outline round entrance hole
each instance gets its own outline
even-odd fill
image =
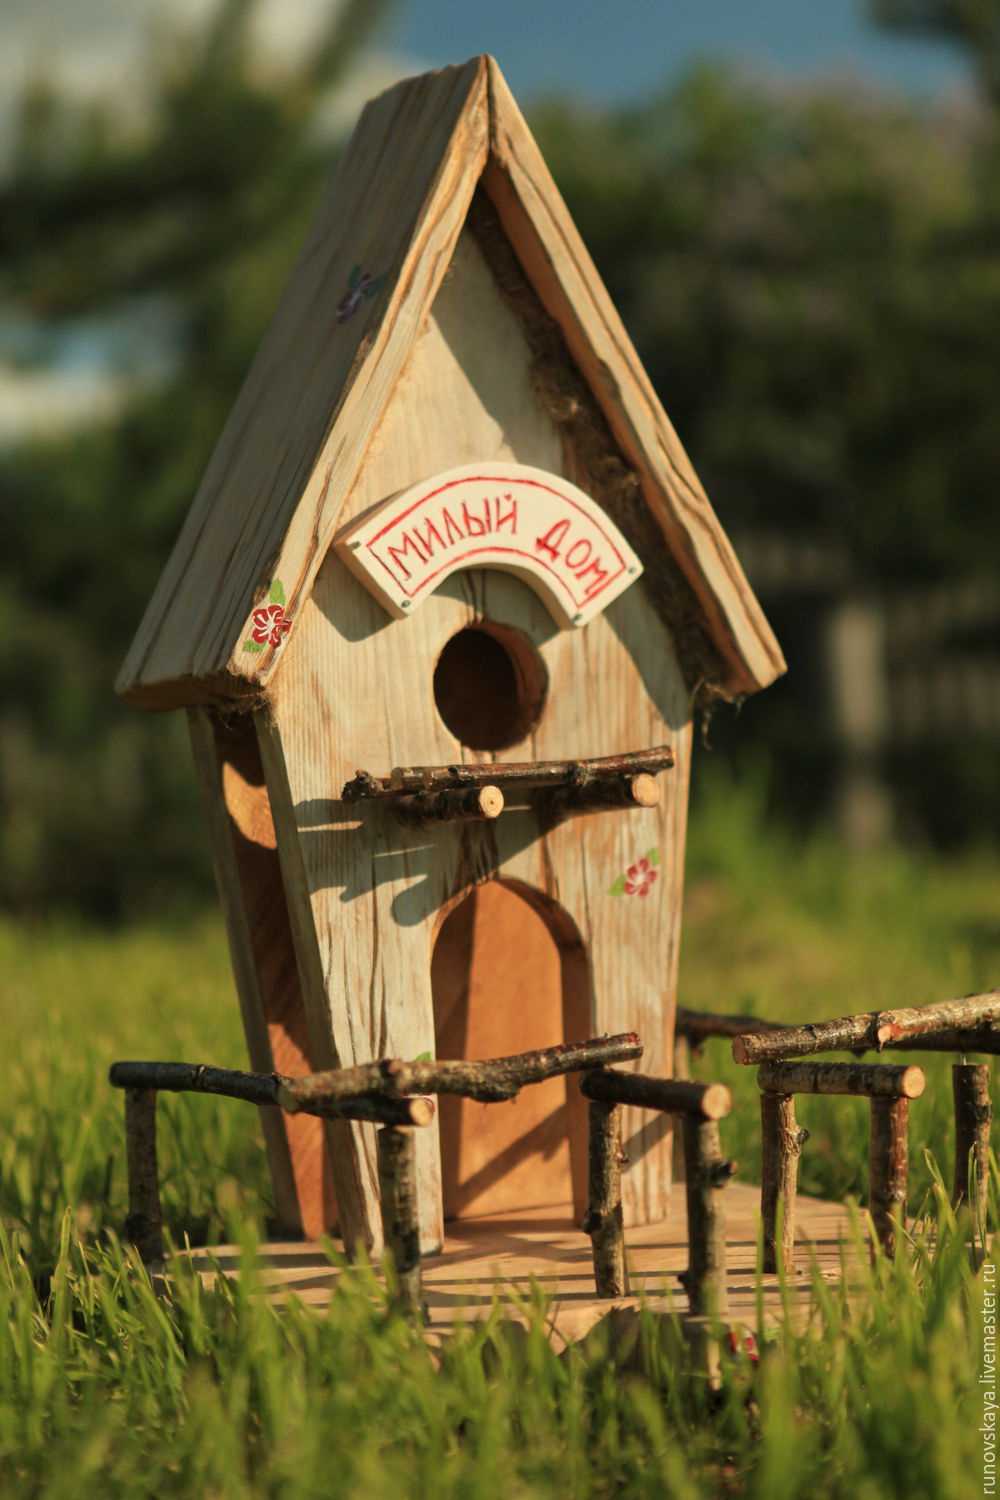
[[[512,627],[489,624],[465,627],[447,642],[437,662],[433,682],[435,701],[443,722],[462,744],[473,750],[499,750],[521,742],[540,719],[549,679],[541,656],[525,634]]]

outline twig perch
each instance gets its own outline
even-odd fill
[[[342,800],[349,803],[372,799],[397,798],[404,795],[443,791],[456,791],[496,783],[502,790],[568,787],[581,790],[596,780],[643,774],[654,775],[674,765],[674,754],[670,746],[659,746],[647,750],[584,760],[572,760],[394,768],[388,777],[376,777],[361,769],[342,789]]]

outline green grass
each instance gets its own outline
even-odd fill
[[[362,1278],[321,1318],[293,1305],[280,1312],[254,1292],[253,1237],[264,1233],[271,1200],[255,1112],[213,1098],[163,1097],[161,1140],[164,1210],[174,1232],[207,1242],[242,1233],[248,1246],[242,1283],[213,1291],[181,1276],[168,1299],[158,1298],[114,1236],[126,1213],[121,1099],[105,1083],[113,1057],[162,1055],[240,1065],[243,1049],[224,940],[214,918],[200,925],[109,934],[57,925],[40,931],[0,925],[1,1019],[7,1058],[0,1121],[0,1495],[52,1497],[397,1497],[716,1497],[938,1497],[955,1500],[980,1491],[982,1292],[925,1151],[951,1172],[948,1064],[929,1063],[929,1090],[911,1111],[914,1201],[929,1225],[893,1267],[878,1263],[854,1309],[819,1282],[811,1325],[766,1346],[759,1365],[727,1355],[722,1393],[711,1393],[683,1349],[647,1323],[628,1362],[611,1363],[598,1338],[568,1353],[549,1346],[540,1306],[529,1334],[517,1339],[490,1325],[457,1336],[436,1359]],[[943,997],[996,983],[1000,968],[1000,866],[985,855],[948,863],[906,854],[851,861],[826,840],[793,846],[766,826],[757,792],[719,782],[708,790],[691,837],[682,1003],[799,1019]],[[850,1100],[800,1110],[813,1133],[803,1157],[803,1185],[810,1191],[864,1196],[865,1120]],[[758,1157],[755,1084],[719,1042],[706,1048],[699,1071],[734,1083],[738,1108],[725,1126],[725,1146],[753,1181]]]

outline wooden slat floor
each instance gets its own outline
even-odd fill
[[[553,1298],[548,1319],[555,1337],[568,1343],[581,1338],[613,1309],[638,1308],[641,1300],[654,1311],[688,1314],[688,1300],[677,1279],[688,1263],[683,1188],[674,1193],[677,1211],[666,1221],[627,1231],[626,1240],[633,1296],[611,1301],[594,1296],[590,1241],[570,1222],[568,1210],[550,1209],[451,1222],[443,1252],[423,1260],[423,1279],[432,1339],[440,1339],[458,1322],[488,1316],[498,1298],[507,1302],[506,1312],[517,1321],[525,1321],[519,1302],[536,1282]],[[810,1249],[825,1280],[839,1281],[851,1238],[848,1209],[836,1204],[799,1196],[796,1219],[797,1263],[801,1269],[789,1291],[792,1314],[797,1321],[808,1312]],[[733,1183],[726,1189],[729,1313],[731,1322],[754,1324],[757,1316],[755,1268],[760,1189]],[[307,1305],[324,1309],[339,1279],[355,1273],[331,1266],[320,1245],[306,1242],[271,1242],[262,1247],[266,1286],[278,1299],[294,1295]],[[218,1247],[211,1251],[191,1251],[196,1263],[211,1257],[225,1275],[238,1275],[239,1251],[233,1247]],[[763,1277],[765,1321],[777,1321],[782,1306],[777,1276]]]

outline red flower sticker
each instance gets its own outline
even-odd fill
[[[259,606],[253,610],[250,623],[250,634],[244,642],[244,651],[258,655],[268,644],[277,650],[291,628],[292,621],[285,609],[286,597],[281,581],[275,578],[270,586],[267,603]]]
[[[625,894],[646,897],[658,877],[658,871],[653,868],[648,858],[642,857],[627,869],[625,879]]]
[[[275,647],[279,646],[284,636],[291,629],[291,620],[285,613],[284,607],[279,604],[271,604],[254,610],[252,617],[251,639],[262,645],[270,644]]]
[[[616,896],[624,895],[646,897],[658,878],[659,852],[658,848],[652,848],[630,865],[624,874],[619,876],[609,889],[610,894]]]

